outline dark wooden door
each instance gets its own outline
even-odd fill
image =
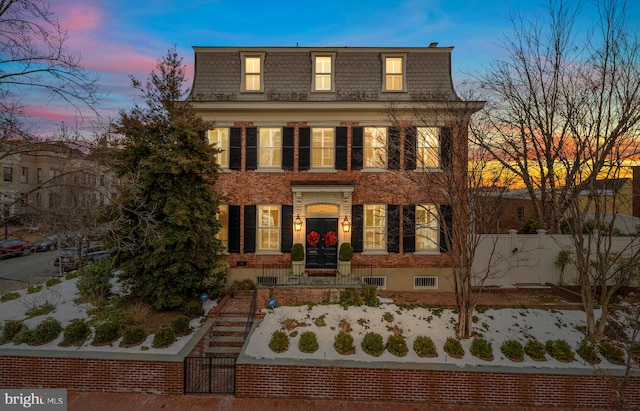
[[[333,269],[337,268],[337,249],[338,251],[337,237],[338,219],[326,218],[308,218],[306,221],[306,267],[311,269],[315,268],[322,269]],[[334,244],[327,244],[327,237],[336,239]],[[314,237],[317,238],[317,245],[314,240],[310,243],[309,239]]]

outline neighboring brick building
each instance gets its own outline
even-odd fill
[[[432,46],[417,48],[195,47],[195,78],[190,98],[198,114],[216,125],[208,134],[209,141],[224,150],[216,158],[222,169],[216,188],[223,198],[221,210],[221,239],[226,242],[231,269],[229,279],[256,278],[266,285],[283,284],[291,273],[270,277],[275,266],[290,271],[292,243],[305,243],[305,276],[319,273],[327,277],[345,275],[345,270],[337,260],[337,251],[342,242],[351,242],[355,252],[352,262],[353,276],[357,267],[369,267],[367,281],[394,290],[430,289],[451,290],[450,264],[440,223],[429,217],[427,210],[452,208],[444,196],[430,198],[400,174],[408,172],[440,173],[446,168],[457,169],[459,178],[465,178],[467,139],[467,119],[484,103],[462,101],[454,92],[451,75],[451,48]],[[413,109],[419,104],[429,123],[414,121]],[[389,121],[391,106],[406,121]]]

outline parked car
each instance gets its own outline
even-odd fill
[[[53,234],[46,237],[40,239],[32,243],[32,251],[36,252],[51,251],[56,250],[59,242],[64,246],[69,246],[72,242],[70,236],[65,234]]]
[[[11,238],[0,241],[0,258],[4,258],[16,256],[25,256],[30,254],[31,248],[31,244],[28,242],[21,239],[15,238]]]
[[[85,246],[80,249],[79,253],[77,248],[64,248],[61,253],[54,261],[54,266],[58,267],[62,266],[63,271],[69,271],[77,269],[83,266],[89,265],[95,261],[104,258],[110,254],[111,250],[102,248],[101,246]]]

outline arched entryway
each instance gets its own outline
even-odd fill
[[[309,269],[336,269],[338,260],[337,256],[338,244],[338,218],[306,218],[306,262],[305,267]]]

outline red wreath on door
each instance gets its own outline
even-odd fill
[[[338,239],[337,240],[337,235],[334,231],[329,231],[325,233],[324,238],[325,245],[328,247],[332,247],[336,246]]]
[[[307,236],[307,241],[308,245],[312,247],[316,247],[319,244],[320,240],[320,235],[315,231],[311,231]]]

